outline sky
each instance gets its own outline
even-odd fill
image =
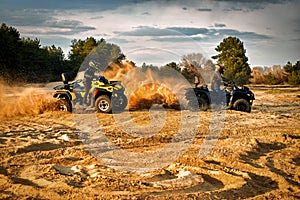
[[[49,1],[41,0],[0,0],[0,22],[16,28],[20,32],[21,37],[38,38],[43,46],[49,46],[54,45],[62,48],[67,57],[73,39],[85,39],[92,36],[99,41],[102,37],[108,42],[119,46],[128,59],[140,66],[143,62],[160,66],[172,62],[179,62],[183,55],[194,53],[201,53],[208,59],[219,53],[214,50],[224,38],[231,36],[239,38],[243,43],[251,67],[262,66],[284,65],[289,61],[293,63],[300,60],[300,0],[162,0],[112,0],[108,1],[100,0],[53,0]]]

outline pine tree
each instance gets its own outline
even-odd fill
[[[243,44],[238,38],[234,37],[230,37],[223,39],[223,41],[214,49],[218,52],[221,52],[217,55],[211,57],[214,59],[217,59],[217,63],[225,67],[224,72],[224,78],[228,80],[228,81],[232,81],[236,83],[238,85],[243,85],[248,83],[251,76],[251,71],[250,67],[248,63],[248,57],[245,55],[246,51]]]

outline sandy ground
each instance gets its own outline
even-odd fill
[[[74,121],[74,115],[57,111],[22,112],[14,116],[3,116],[0,125],[0,199],[199,199],[300,199],[300,88],[278,87],[266,87],[250,86],[256,96],[252,112],[246,113],[231,111],[226,112],[224,123],[218,138],[214,138],[215,144],[210,152],[204,157],[199,157],[199,152],[205,139],[211,119],[212,111],[196,113],[200,118],[201,123],[197,126],[196,135],[184,153],[162,168],[157,170],[138,172],[110,167],[102,159],[97,159],[82,141],[78,134],[79,130]],[[166,110],[166,121],[161,131],[148,137],[139,138],[128,135],[118,128],[113,116],[109,114],[97,114],[97,118],[107,138],[113,143],[126,151],[143,153],[154,151],[170,143],[178,130],[182,112],[177,110]],[[127,113],[135,124],[142,126],[150,123],[151,119],[148,110]],[[194,112],[184,111],[187,115],[194,116]],[[163,112],[155,109],[151,112]]]

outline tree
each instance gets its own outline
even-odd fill
[[[294,85],[299,85],[300,83],[300,61],[297,61],[295,65],[292,65],[289,61],[284,67],[284,71],[288,73],[288,83]]]
[[[20,35],[18,31],[14,28],[12,27],[8,27],[4,22],[1,26],[0,31],[0,76],[4,77],[6,80],[15,78],[14,73],[15,70],[18,64],[18,51],[20,43],[19,44],[20,39]]]
[[[174,70],[178,72],[182,71],[181,70],[181,69],[178,65],[178,64],[174,62],[170,62],[172,63],[169,63],[164,66],[165,68],[169,68]]]
[[[84,70],[88,67],[88,63],[90,60],[94,60],[98,62],[101,66],[103,71],[110,63],[111,62],[113,62],[120,57],[121,51],[120,47],[114,44],[108,43],[103,39],[103,38],[98,41],[97,41],[92,37],[90,37],[85,40],[72,40],[71,49],[70,53],[69,54],[69,58],[70,62],[74,69],[74,70],[78,71],[79,68],[81,72],[83,70]]]
[[[274,85],[278,84],[278,80],[272,72],[269,72],[269,73],[265,75],[265,83],[270,85]]]
[[[300,72],[293,71],[289,77],[288,78],[288,82],[293,85],[299,85],[300,83]]]
[[[16,81],[35,82],[45,82],[49,81],[51,75],[50,70],[51,65],[48,58],[48,54],[47,50],[41,48],[40,41],[37,39],[33,40],[28,38],[27,39],[23,38],[21,40],[19,32],[15,28],[6,26],[6,24],[2,24],[0,31],[0,67],[0,75],[7,81],[18,82]]]
[[[19,50],[19,63],[17,71],[16,69],[16,74],[18,78],[21,78],[21,81],[30,82],[48,82],[51,78],[51,65],[49,59],[48,51],[45,49],[41,48],[40,41],[37,39],[33,40],[28,38],[26,39],[23,38],[21,41],[22,42],[21,46]]]
[[[194,83],[195,78],[199,79],[199,80],[201,84],[206,84],[210,82],[211,80],[212,73],[214,69],[214,66],[211,60],[207,59],[200,53],[192,53],[190,54],[184,55],[181,60],[180,65],[183,66],[182,74],[190,83]]]
[[[251,70],[249,65],[247,56],[245,55],[246,51],[244,48],[243,42],[241,42],[238,38],[234,37],[230,37],[223,39],[223,40],[215,49],[215,50],[220,53],[214,56],[212,56],[213,59],[217,59],[217,63],[225,67],[224,72],[224,78],[230,81],[234,81],[237,85],[243,85],[248,83],[251,76]]]
[[[66,62],[64,58],[64,54],[62,49],[59,47],[54,46],[56,45],[51,45],[53,46],[48,46],[44,48],[48,53],[48,58],[50,63],[51,73],[51,80],[49,81],[57,81],[61,79],[61,73],[68,71],[70,70],[66,67]]]
[[[289,60],[286,65],[284,67],[284,71],[288,73],[292,73],[293,69],[293,66],[291,62]]]
[[[260,84],[261,84],[265,83],[265,79],[264,70],[262,67],[256,66],[258,67],[253,67],[252,72],[251,79],[251,83]]]

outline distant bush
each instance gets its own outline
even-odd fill
[[[279,84],[279,80],[277,79],[273,73],[269,72],[266,76],[265,74],[265,84],[274,85]]]
[[[281,84],[285,83],[287,80],[287,75],[281,67],[282,66],[275,65],[272,67],[263,67],[265,68],[259,67],[254,67],[252,70],[251,78],[250,81],[251,83],[260,84],[268,84],[272,85]]]
[[[253,67],[250,82],[256,84],[268,84],[272,85],[281,84],[285,84],[285,83],[293,85],[300,85],[300,61],[298,61],[293,66],[293,64],[289,62],[282,68],[281,66],[275,65],[272,67],[263,67],[265,68],[259,67]]]
[[[299,85],[300,83],[300,72],[298,71],[299,72],[293,71],[289,77],[288,78],[288,83],[292,85]]]
[[[292,85],[299,85],[300,83],[300,61],[297,61],[295,65],[293,65],[289,62],[284,66],[284,70],[288,73],[288,83]]]

